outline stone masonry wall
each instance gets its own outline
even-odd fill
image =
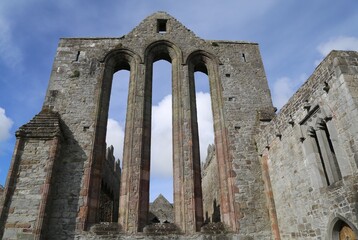
[[[112,207],[111,218],[108,222],[117,222],[118,220],[119,195],[120,184],[120,180],[121,172],[119,160],[117,162],[113,154],[114,150],[113,146],[107,147],[106,157],[105,162],[104,160],[103,165],[101,177],[102,177],[101,194],[109,195],[111,199],[110,200],[112,203]]]
[[[109,99],[111,88],[111,74],[120,68],[131,68],[131,76],[127,117],[125,142],[133,147],[124,150],[126,162],[123,168],[129,193],[122,198],[129,197],[128,207],[131,211],[128,216],[123,216],[125,227],[129,232],[136,232],[142,229],[135,224],[142,224],[145,219],[145,198],[139,198],[146,194],[145,184],[148,180],[149,171],[142,162],[148,162],[142,156],[149,153],[148,146],[141,145],[150,134],[149,118],[150,112],[150,88],[145,80],[150,72],[150,61],[173,55],[173,79],[177,77],[173,91],[175,101],[174,116],[179,122],[173,124],[178,137],[175,147],[177,153],[174,157],[181,164],[176,170],[182,169],[186,174],[182,179],[192,179],[181,186],[185,190],[176,192],[177,199],[185,199],[176,206],[182,206],[186,213],[176,212],[177,216],[184,214],[185,221],[179,219],[185,232],[197,231],[200,223],[200,194],[192,193],[195,188],[201,189],[196,177],[199,169],[187,169],[197,165],[193,145],[198,144],[195,137],[196,125],[195,119],[192,115],[195,110],[192,105],[190,75],[194,64],[205,64],[209,74],[214,119],[216,155],[222,189],[220,200],[222,221],[229,224],[236,237],[264,239],[271,239],[271,234],[262,181],[260,161],[258,160],[254,138],[259,122],[264,120],[262,112],[273,115],[273,108],[258,45],[256,43],[221,41],[207,41],[199,38],[174,18],[160,11],[148,17],[128,34],[118,38],[75,38],[61,39],[57,51],[43,108],[49,109],[60,116],[63,140],[51,184],[51,196],[50,203],[46,209],[48,236],[54,239],[81,238],[88,234],[88,225],[96,223],[97,216],[95,211],[99,203],[101,171],[105,157],[105,141]],[[158,32],[158,23],[164,19],[167,27],[164,33]],[[44,162],[47,156],[37,155]],[[32,167],[38,167],[41,174],[41,168],[34,163]],[[26,149],[25,155],[31,152],[31,149]],[[40,151],[47,151],[45,146]],[[34,180],[39,178],[33,175]]]
[[[48,140],[39,140],[29,140],[24,144],[23,153],[21,157],[22,160],[19,166],[19,174],[17,178],[16,188],[10,206],[4,232],[3,239],[8,239],[6,238],[14,239],[14,235],[17,238],[24,238],[33,234],[39,213],[38,211],[41,201],[42,188],[46,178],[46,166],[49,159],[51,149],[51,145]]]
[[[100,91],[100,80],[103,76],[103,59],[109,51],[118,48],[125,48],[135,52],[144,60],[143,51],[150,43],[160,40],[172,41],[182,52],[184,60],[194,50],[200,49],[217,55],[220,62],[219,69],[219,75],[221,82],[223,109],[225,118],[224,120],[230,152],[226,160],[231,171],[228,177],[233,184],[233,190],[237,221],[240,222],[240,232],[244,235],[266,236],[270,235],[261,179],[260,165],[257,161],[253,137],[255,133],[257,111],[265,109],[273,110],[269,91],[259,51],[258,44],[242,42],[212,41],[205,41],[197,37],[175,20],[169,18],[171,29],[165,34],[159,34],[155,31],[157,14],[147,19],[131,32],[120,38],[95,38],[61,39],[57,52],[45,101],[44,106],[48,106],[60,114],[63,121],[66,141],[62,148],[60,166],[61,171],[57,173],[55,186],[57,190],[55,194],[51,216],[50,227],[53,236],[73,233],[82,216],[86,200],[85,195],[88,190],[83,188],[88,180],[88,175],[93,149],[93,141],[99,109],[97,107]]]
[[[295,94],[266,128],[261,132],[257,138],[259,153],[263,154],[263,161],[267,161],[268,171],[272,189],[265,189],[269,200],[271,191],[272,192],[278,223],[278,229],[281,239],[327,239],[332,239],[332,219],[338,218],[352,225],[357,229],[358,223],[356,213],[358,184],[357,143],[358,124],[356,120],[358,116],[358,52],[333,51],[325,59],[306,82]],[[312,144],[311,140],[305,125],[310,123],[316,117],[322,117],[328,126],[336,155],[342,179],[327,185],[322,169],[322,165],[318,155],[313,155],[309,150]],[[310,112],[318,107],[318,113]],[[272,213],[270,218],[275,218]]]
[[[202,171],[202,183],[203,199],[204,219],[204,223],[215,222],[220,222],[220,195],[219,176],[218,167],[216,158],[215,153],[215,145],[209,145],[208,150],[207,158],[203,166]]]
[[[154,236],[142,232],[148,219],[147,206],[149,175],[151,87],[151,63],[159,59],[171,60],[173,67],[173,157],[175,178],[174,209],[174,231],[160,239],[316,239],[331,239],[337,217],[357,232],[358,178],[358,61],[358,52],[334,51],[318,66],[313,74],[281,110],[279,114],[275,116],[258,44],[239,41],[211,41],[201,39],[171,16],[161,11],[148,17],[129,33],[121,37],[107,38],[74,38],[60,39],[42,112],[17,133],[18,140],[5,194],[7,199],[2,210],[0,231],[4,231],[3,238],[29,238],[33,236],[54,239],[159,239]],[[105,142],[112,74],[119,69],[130,69],[131,73],[128,101],[126,129],[121,196],[120,223],[97,224],[102,179],[108,185],[115,181],[120,170],[113,158],[106,162],[106,146]],[[192,76],[196,70],[208,72],[214,120],[215,142],[211,161],[202,168],[203,203],[200,195],[200,170],[197,145],[194,88]],[[225,224],[211,224],[210,232],[201,231],[202,202],[206,220],[220,221]],[[324,171],[323,153],[330,156],[334,175]],[[321,142],[326,138],[326,146],[315,143],[312,136],[319,133]],[[165,24],[165,31],[159,31],[159,24]],[[117,195],[119,186],[115,184],[112,189]]]
[[[0,187],[0,212],[2,212],[3,203],[4,197],[4,188],[1,184]]]
[[[258,162],[254,137],[257,131],[257,124],[261,118],[258,113],[263,112],[274,113],[266,78],[259,51],[258,44],[234,44],[227,42],[218,42],[220,52],[220,56],[226,56],[222,60],[224,64],[220,66],[220,71],[223,89],[223,94],[225,122],[228,136],[228,144],[231,156],[231,177],[233,182],[236,207],[236,213],[239,217],[239,223],[241,236],[252,236],[258,239],[268,239],[271,235],[267,210],[263,190],[261,167],[259,160]]]
[[[98,68],[100,64],[97,59],[93,59],[84,49],[90,49],[96,46],[105,44],[107,40],[89,42],[76,40],[68,41],[61,40],[56,55],[50,80],[47,94],[44,106],[51,108],[60,114],[62,119],[62,127],[65,140],[61,152],[58,163],[58,167],[60,170],[56,172],[52,205],[51,212],[49,212],[49,235],[55,238],[60,237],[73,235],[77,227],[81,224],[80,220],[84,213],[83,207],[89,190],[82,188],[88,180],[87,174],[90,168],[90,157],[93,151],[96,111],[99,78],[102,78],[102,73]],[[105,157],[105,152],[103,152],[103,160]],[[77,58],[78,51],[80,53]]]

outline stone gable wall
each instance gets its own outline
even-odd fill
[[[145,56],[143,51],[150,43],[162,40],[172,42],[182,51],[183,63],[188,55],[198,49],[217,55],[219,62],[218,66],[222,99],[224,119],[229,148],[228,165],[232,169],[230,178],[233,184],[233,198],[237,216],[242,216],[237,220],[243,235],[250,234],[269,235],[268,223],[260,171],[260,165],[256,157],[254,140],[257,112],[263,110],[273,111],[272,104],[258,45],[253,43],[220,41],[207,41],[200,39],[174,20],[170,19],[172,29],[164,34],[158,34],[152,25],[154,20],[150,17],[129,34],[119,38],[79,38],[61,39],[57,52],[44,105],[52,107],[54,111],[59,112],[64,124],[64,133],[67,137],[68,141],[64,144],[61,159],[61,167],[64,171],[58,173],[56,189],[60,189],[54,199],[55,205],[65,205],[66,217],[62,208],[52,208],[53,219],[50,224],[53,233],[66,232],[68,218],[82,211],[81,206],[86,201],[79,190],[88,181],[82,172],[87,172],[93,147],[93,136],[96,126],[97,107],[100,79],[103,75],[104,67],[103,60],[107,53],[114,49],[128,49],[138,55],[142,62]],[[59,180],[67,179],[66,183]],[[70,226],[69,233],[74,229]],[[75,201],[68,201],[64,199],[72,199]]]

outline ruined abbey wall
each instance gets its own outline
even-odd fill
[[[271,213],[271,217],[276,225],[273,229],[284,239],[331,239],[335,221],[342,220],[350,224],[354,230],[358,223],[356,214],[358,181],[358,147],[358,126],[357,122],[358,112],[358,52],[332,51],[316,69],[309,79],[294,95],[279,113],[257,137],[259,151],[264,170],[268,172],[266,176],[266,190],[272,208],[276,210],[276,215]],[[332,172],[337,171],[339,176],[335,179],[330,179],[328,168],[330,164],[326,159],[325,152],[330,150],[319,138],[322,125],[327,125],[338,165],[331,166]],[[314,134],[318,134],[318,147],[313,139]],[[324,121],[319,123],[317,118]]]
[[[208,150],[207,157],[205,162],[202,167],[202,182],[203,200],[204,223],[215,222],[220,222],[220,196],[219,175],[216,157],[215,152],[215,145],[209,145]]]
[[[258,45],[254,43],[235,41],[210,41],[201,39],[168,14],[160,11],[148,17],[127,35],[111,38],[61,38],[57,51],[43,108],[29,123],[21,127],[17,133],[17,141],[4,193],[4,202],[0,218],[0,235],[6,238],[51,239],[157,239],[156,233],[163,239],[295,239],[334,239],[344,226],[357,234],[357,188],[358,128],[357,124],[358,106],[357,52],[332,52],[317,68],[309,79],[290,100],[277,116],[275,115]],[[152,67],[154,62],[163,59],[172,63],[174,199],[174,220],[167,227],[158,229],[149,222],[149,194],[152,88]],[[100,210],[101,202],[110,200],[103,195],[104,190],[111,192],[119,187],[108,183],[117,178],[111,173],[119,171],[112,158],[106,160],[106,132],[113,73],[122,69],[130,70],[130,74],[118,216],[118,223],[100,223]],[[196,108],[194,72],[201,71],[208,75],[213,114],[215,142],[212,160],[201,169]],[[218,225],[208,225],[209,215],[212,221],[221,221]]]

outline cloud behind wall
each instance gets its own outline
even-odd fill
[[[317,52],[318,51],[322,57],[314,62],[315,66],[316,66],[322,61],[325,56],[329,54],[332,50],[349,50],[358,51],[358,37],[344,36],[339,36],[337,37],[331,38],[327,41],[319,44],[317,48]]]
[[[6,116],[5,109],[4,109],[0,107],[0,142],[3,141],[7,140],[10,136],[10,131],[13,124],[13,122],[10,118]]]
[[[230,1],[202,0],[193,1],[141,0],[120,1],[112,0],[97,1],[93,0],[62,0],[58,1],[38,0],[0,0],[0,104],[1,110],[0,135],[2,139],[0,145],[0,184],[4,184],[15,142],[15,131],[40,111],[42,105],[59,39],[63,37],[119,37],[129,32],[145,18],[157,11],[166,11],[202,39],[240,40],[258,43],[275,105],[280,108],[314,70],[320,60],[332,49],[357,49],[358,0],[330,1],[328,5],[326,0],[304,1],[267,0],[234,0]],[[122,106],[126,106],[125,98],[113,103],[114,114],[110,115],[108,139],[118,140],[124,133],[124,120],[120,118],[125,115]],[[164,86],[171,81],[157,80],[157,93],[153,93],[153,105],[161,109],[165,104],[159,105],[171,91],[171,85],[168,89]],[[162,172],[166,177],[169,161],[164,159],[171,159],[169,151],[161,161],[167,161]],[[122,89],[118,86],[112,88],[127,99],[128,89]],[[118,158],[122,158],[120,139],[115,151]],[[206,155],[206,144],[213,141],[201,144],[201,158]],[[128,85],[128,74],[119,81],[121,85]],[[199,129],[202,141],[208,138],[204,135],[208,133]],[[154,71],[158,77],[162,74],[162,70]],[[208,92],[197,87],[196,92]],[[213,128],[209,124],[203,129]],[[201,97],[196,100],[200,106]],[[206,126],[204,119],[200,125]],[[169,79],[171,72],[169,65]]]
[[[1,63],[12,69],[18,68],[20,64],[22,61],[22,55],[21,51],[18,46],[17,47],[15,43],[14,45],[13,36],[10,27],[10,25],[6,19],[0,15],[0,59]],[[0,13],[1,15],[1,10]]]
[[[152,126],[151,155],[151,176],[156,178],[165,177],[172,177],[172,95],[167,95],[157,104],[152,106]],[[214,143],[212,114],[211,110],[210,97],[209,93],[196,92],[197,112],[199,129],[200,149],[201,161],[205,161],[208,145]],[[110,118],[108,121],[107,130],[107,146],[114,145],[114,154],[116,158],[122,160],[123,152],[124,124],[120,123],[120,122]]]
[[[274,106],[280,109],[284,106],[302,84],[306,81],[309,76],[307,73],[303,73],[297,77],[289,77],[285,76],[281,77],[274,81],[271,85],[271,89],[273,100]],[[320,58],[314,61],[313,65],[316,66],[322,61],[324,57],[328,55],[332,50],[349,50],[358,51],[358,37],[344,36],[339,36],[337,37],[333,37],[326,41],[319,44],[316,48],[316,50],[319,54]]]

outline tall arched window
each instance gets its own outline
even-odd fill
[[[172,138],[172,96],[171,71],[172,67],[170,62],[163,60],[158,60],[153,65],[152,109],[151,141],[151,155],[150,200],[152,203],[161,193],[169,202],[173,203],[173,181]]]
[[[208,198],[205,196],[203,218],[206,222],[215,220],[215,222],[220,221],[224,222],[228,228],[235,231],[238,229],[234,204],[233,186],[230,181],[231,169],[230,158],[227,141],[227,134],[225,125],[223,121],[223,103],[222,88],[218,72],[219,61],[210,54],[204,51],[199,50],[189,55],[187,60],[189,71],[189,76],[192,80],[191,95],[194,95],[193,90],[193,86],[198,83],[195,80],[195,72],[201,72],[207,75],[210,88],[210,96],[212,109],[215,145],[215,156],[217,163],[217,167],[215,167],[218,172],[217,177],[218,175],[218,191],[215,197],[211,196]],[[206,204],[207,200],[205,199],[209,199],[212,204]],[[195,117],[197,116],[196,112],[191,115]],[[193,144],[199,143],[198,138]]]
[[[106,142],[107,148],[105,158],[102,164],[100,200],[99,201],[99,222],[117,222],[118,218],[120,178],[121,173],[120,168],[120,161],[123,157],[124,132],[125,128],[125,120],[127,108],[129,77],[130,72],[127,70],[121,70],[113,74],[113,77],[111,89],[109,109],[107,125]]]

